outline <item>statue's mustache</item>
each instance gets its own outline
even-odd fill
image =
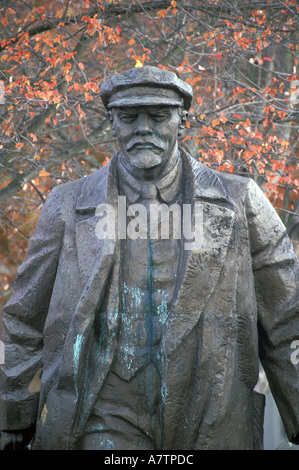
[[[159,150],[164,151],[165,149],[165,145],[163,141],[156,139],[148,139],[144,140],[139,137],[130,141],[127,146],[127,151],[131,151],[134,147],[139,146],[146,149],[147,148],[155,148]]]

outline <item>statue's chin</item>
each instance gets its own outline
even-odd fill
[[[130,163],[131,165],[140,169],[149,169],[157,166],[161,164],[162,160],[161,156],[155,154],[151,152],[143,152],[139,154],[130,159]]]

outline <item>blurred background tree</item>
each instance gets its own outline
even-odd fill
[[[193,86],[194,98],[182,144],[195,158],[218,171],[230,172],[255,179],[277,209],[297,249],[299,241],[299,201],[298,196],[299,166],[298,129],[299,109],[296,82],[298,78],[298,8],[296,0],[266,0],[262,1],[220,0],[193,1],[189,0],[120,1],[100,0],[2,0],[0,7],[0,188],[0,309],[10,296],[17,267],[24,258],[29,238],[32,234],[39,214],[48,194],[54,186],[89,174],[106,164],[117,149],[117,145],[110,131],[107,116],[99,97],[100,84],[112,75],[136,66],[151,65],[173,71]]]

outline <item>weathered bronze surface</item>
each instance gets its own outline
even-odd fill
[[[186,121],[192,97],[191,87],[172,73],[145,66],[115,76],[102,85],[101,95],[110,117],[113,133],[117,137],[120,149],[106,166],[88,177],[55,187],[46,202],[15,282],[14,292],[3,314],[5,353],[5,363],[2,367],[2,429],[6,431],[7,446],[21,448],[34,436],[31,448],[44,450],[63,449],[139,450],[262,449],[264,395],[256,391],[260,359],[264,368],[290,440],[298,443],[299,424],[298,361],[294,360],[294,345],[299,338],[299,264],[283,225],[274,209],[252,179],[219,173],[199,163],[178,146]]]

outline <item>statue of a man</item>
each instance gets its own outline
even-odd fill
[[[178,146],[192,98],[192,88],[173,73],[152,67],[141,67],[116,75],[102,85],[101,94],[120,148],[107,165],[90,176],[56,187],[51,193],[41,213],[24,262],[18,271],[13,294],[3,314],[5,351],[2,392],[3,422],[7,442],[33,433],[32,449],[161,450],[229,449],[262,449],[264,395],[256,391],[260,358],[282,417],[289,440],[299,444],[299,416],[298,361],[294,360],[294,348],[299,338],[299,264],[283,225],[272,206],[252,179],[219,173],[199,163]]]

